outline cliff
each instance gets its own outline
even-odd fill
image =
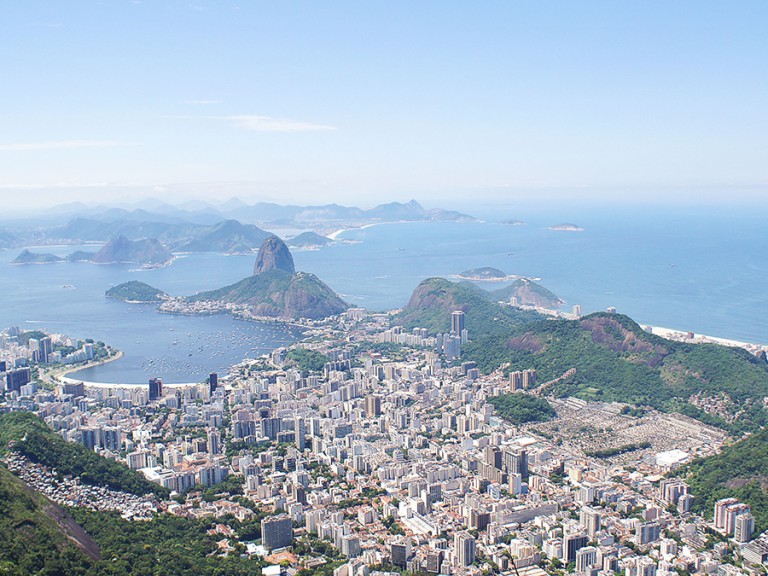
[[[293,274],[295,271],[295,265],[291,254],[285,243],[276,236],[272,235],[267,238],[260,247],[254,267],[254,275],[260,274],[274,270],[281,270]]]

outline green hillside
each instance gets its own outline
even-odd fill
[[[465,313],[465,324],[472,338],[482,335],[504,335],[517,326],[542,318],[539,314],[510,307],[503,307],[489,298],[489,293],[470,283],[463,282],[459,283],[451,282],[442,278],[431,278],[421,282],[414,291],[407,306],[393,318],[394,323],[402,326],[409,330],[417,327],[424,328],[433,333],[442,333],[450,330],[450,313],[459,309]]]
[[[713,513],[714,504],[717,500],[728,497],[734,497],[749,505],[756,521],[756,529],[758,533],[768,529],[768,430],[762,430],[730,446],[725,447],[720,454],[693,462],[679,472],[689,485],[694,496],[694,510],[711,517]]]
[[[44,497],[31,489],[7,470],[4,466],[0,466],[0,532],[3,538],[3,544],[0,548],[0,574],[18,576],[30,574],[73,575],[85,574],[87,570],[100,556],[98,545],[75,522],[67,513]]]
[[[306,318],[318,319],[341,313],[348,308],[347,304],[326,285],[313,274],[300,272],[295,274],[279,269],[273,269],[244,279],[234,284],[215,290],[200,293],[188,299],[192,301],[204,301],[208,300],[234,303],[249,306],[255,314],[289,319]]]
[[[628,317],[621,315],[597,313],[576,321],[546,320],[512,328],[501,333],[474,336],[463,352],[464,359],[477,361],[481,370],[487,373],[509,362],[514,369],[535,368],[538,372],[538,381],[544,382],[557,378],[572,368],[577,369],[574,376],[554,386],[551,392],[558,396],[576,396],[587,400],[616,401],[651,406],[664,411],[676,410],[735,433],[757,429],[768,421],[762,400],[768,393],[768,370],[765,363],[743,349],[674,342],[647,333]],[[726,408],[721,412],[707,413],[690,403],[694,395],[706,398],[719,397]]]
[[[18,452],[33,461],[57,470],[60,474],[78,476],[84,484],[100,485],[138,495],[153,493],[159,497],[168,497],[168,490],[147,480],[143,476],[121,464],[98,455],[81,444],[66,441],[55,433],[37,416],[28,412],[14,412],[0,415],[0,452],[11,450]]]
[[[108,289],[105,294],[106,297],[120,300],[128,302],[158,302],[164,299],[167,295],[165,292],[146,283],[134,280],[123,283]]]

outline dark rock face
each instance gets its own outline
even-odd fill
[[[276,269],[285,271],[294,274],[295,270],[294,262],[291,254],[285,243],[276,236],[272,235],[264,241],[259,250],[254,268],[254,275],[256,275]]]

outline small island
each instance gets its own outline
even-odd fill
[[[504,220],[500,222],[501,224],[513,226],[521,226],[526,225],[526,222],[520,220],[512,219],[507,219],[509,220]]]
[[[11,263],[14,264],[47,264],[63,262],[65,261],[65,259],[49,253],[34,253],[25,248]]]
[[[575,224],[569,223],[563,223],[547,227],[550,230],[556,231],[575,232],[583,232],[585,229]]]
[[[479,281],[504,281],[513,280],[520,277],[516,276],[508,275],[504,272],[496,268],[490,267],[482,267],[478,268],[472,269],[459,273],[456,277],[464,280]]]
[[[146,283],[138,281],[130,281],[118,285],[111,288],[106,291],[105,296],[111,298],[123,301],[129,303],[157,303],[165,300],[169,297],[167,293]]]
[[[315,249],[333,243],[332,239],[312,231],[307,231],[285,241],[286,245],[290,247],[306,249]]]

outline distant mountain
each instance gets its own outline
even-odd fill
[[[281,270],[293,274],[295,271],[295,265],[291,254],[285,243],[277,237],[272,235],[265,240],[259,250],[254,267],[254,275],[260,274],[274,270]]]
[[[457,212],[440,209],[425,210],[417,201],[413,200],[407,203],[394,202],[380,205],[368,210],[334,204],[315,206],[280,205],[272,203],[259,203],[249,206],[237,201],[231,210],[225,210],[224,205],[218,208],[228,215],[250,221],[286,224],[314,224],[326,222],[406,221],[454,221],[475,220],[471,216]]]
[[[107,290],[105,294],[106,297],[120,300],[132,303],[153,303],[162,301],[168,297],[167,293],[161,290],[139,281],[129,281],[113,287]]]
[[[248,254],[260,245],[269,233],[253,225],[245,225],[236,220],[226,220],[211,224],[195,224],[177,219],[140,212],[146,219],[137,218],[138,211],[128,212],[117,210],[111,214],[120,218],[111,220],[102,220],[82,218],[75,218],[64,227],[53,229],[47,234],[53,239],[61,239],[73,242],[103,241],[119,236],[134,240],[146,238],[156,238],[171,250],[181,252],[217,252],[233,254]]]
[[[12,248],[20,245],[21,241],[20,237],[13,233],[6,230],[0,230],[0,249]]]
[[[489,298],[489,293],[470,283],[456,283],[440,278],[430,278],[421,282],[413,292],[408,304],[394,318],[394,323],[409,329],[418,327],[425,328],[433,333],[443,333],[449,331],[451,312],[459,310],[465,312],[465,324],[471,335],[502,333],[512,328],[542,318],[539,314],[510,307],[503,307]]]
[[[257,247],[268,237],[269,233],[253,225],[245,225],[235,220],[226,220],[213,225],[194,229],[192,238],[187,241],[181,240],[171,245],[175,250],[183,252],[217,252],[233,254],[246,254],[252,252]]]
[[[327,237],[311,231],[307,231],[285,241],[288,246],[293,247],[306,248],[310,247],[323,246],[333,243],[333,240]]]
[[[101,264],[122,263],[134,263],[142,266],[151,267],[160,266],[170,263],[173,259],[173,255],[156,239],[130,240],[124,236],[120,236],[108,242],[90,261]]]
[[[66,260],[70,262],[90,262],[96,254],[96,252],[80,251],[75,251],[67,256]]]
[[[35,253],[31,252],[27,249],[25,249],[10,263],[15,264],[46,264],[64,262],[65,259],[52,254],[44,253]]]
[[[200,293],[187,299],[191,301],[212,301],[245,305],[256,315],[290,319],[308,318],[319,319],[338,314],[347,309],[349,305],[313,274],[296,272],[291,254],[286,245],[277,236],[270,236],[260,248],[254,269],[254,275],[231,285],[215,290]]]

